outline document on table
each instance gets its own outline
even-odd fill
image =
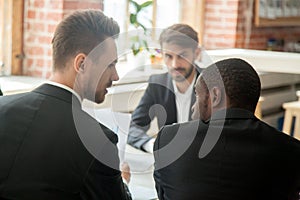
[[[137,185],[131,186],[129,183],[129,189],[132,195],[132,198],[135,200],[152,200],[157,199],[157,196],[156,191],[154,191],[151,189],[147,187],[141,186],[135,186]]]

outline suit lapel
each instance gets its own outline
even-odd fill
[[[192,119],[191,117],[192,115],[192,107],[194,104],[196,100],[196,98],[194,92],[192,92],[191,101],[189,112],[189,121],[193,120]]]
[[[166,106],[170,107],[169,108],[168,110],[170,111],[170,116],[168,116],[170,122],[173,123],[177,123],[178,119],[177,118],[177,113],[176,100],[174,92],[173,81],[172,83],[172,78],[168,73],[167,77],[167,81],[166,85],[167,87],[167,91],[166,98],[169,98],[169,101],[166,102],[170,102],[170,104]]]

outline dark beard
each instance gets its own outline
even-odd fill
[[[181,82],[185,81],[192,75],[194,68],[194,67],[195,66],[191,65],[192,66],[189,70],[185,75],[186,76],[182,76],[174,77],[172,78],[177,82]]]

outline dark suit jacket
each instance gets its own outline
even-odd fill
[[[81,110],[79,101],[68,91],[52,85],[44,84],[31,92],[15,95],[0,97],[0,181],[0,199],[12,199],[19,200],[26,199],[30,200],[87,199],[116,199],[116,200],[128,198],[126,194],[120,173],[118,169],[119,163],[116,146],[117,138],[109,129],[98,123],[91,117]],[[99,154],[105,155],[110,158],[111,163],[113,167],[108,166],[95,159],[89,151],[84,146],[79,135],[78,130],[82,130],[83,127],[87,131],[83,134],[98,136],[102,136],[104,142],[99,144]],[[78,122],[74,122],[74,118],[77,118]],[[103,132],[97,132],[101,128]]]
[[[296,199],[300,184],[300,142],[297,140],[271,127],[258,119],[251,113],[245,110],[239,109],[229,109],[224,119],[224,112],[215,113],[209,124],[198,121],[193,121],[182,124],[178,124],[164,127],[159,133],[154,145],[155,167],[154,177],[155,179],[157,192],[160,200],[192,200],[197,199],[212,200],[255,200],[259,199],[278,200]],[[203,158],[199,158],[199,152],[207,133],[209,131],[210,139],[206,140],[205,144],[213,144],[213,140],[218,141],[211,151]],[[221,134],[219,138],[217,137],[219,130]]]
[[[177,122],[177,110],[176,106],[174,90],[172,81],[172,77],[167,73],[150,76],[148,86],[143,96],[134,112],[133,112],[129,130],[128,140],[128,144],[129,144],[141,150],[144,144],[152,138],[145,133],[150,129],[150,124],[154,117],[157,117],[158,127],[161,128],[162,126],[172,124]],[[195,95],[193,91],[191,98],[191,104],[190,109],[195,101]],[[197,67],[197,78],[202,69],[198,68]],[[191,109],[190,110],[189,119],[191,121]]]
[[[3,94],[0,88],[0,96],[4,95]]]

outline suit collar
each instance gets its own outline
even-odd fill
[[[58,86],[50,84],[45,83],[40,86],[32,91],[33,92],[42,94],[56,98],[72,104],[72,103],[76,103],[80,104],[80,102],[76,96],[69,91]]]
[[[247,110],[238,108],[229,108],[231,109],[226,109],[219,111],[213,114],[210,121],[226,119],[254,119],[256,118],[253,113]]]
[[[53,85],[66,90],[69,91],[78,98],[79,101],[82,102],[82,100],[78,93],[71,88],[63,84],[57,82],[49,81],[44,82],[50,85]]]

